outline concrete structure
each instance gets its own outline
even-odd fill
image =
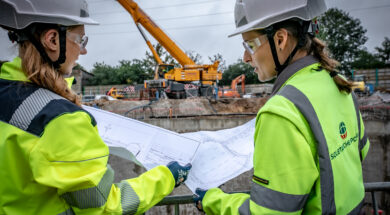
[[[76,84],[72,85],[72,90],[74,91],[79,95],[83,94],[83,87],[89,78],[90,79],[93,75],[93,74],[83,70],[73,70],[71,76],[74,76],[76,81]]]

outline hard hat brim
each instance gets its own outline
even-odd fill
[[[254,30],[264,29],[265,28],[269,26],[263,26],[258,24],[262,22],[261,21],[259,22],[254,22],[246,24],[235,29],[235,30],[232,34],[228,35],[228,38],[235,36],[239,34],[240,34]]]
[[[22,29],[33,23],[52,23],[59,24],[64,26],[85,25],[99,25],[99,23],[92,19],[88,17],[82,18],[75,16],[71,16],[47,15],[43,16],[37,15],[29,15],[31,16],[35,16],[34,21],[26,22],[18,22],[18,26],[15,26],[19,29]]]
[[[98,25],[99,23],[89,17],[88,11],[85,11],[82,17],[82,14],[68,13],[55,13],[52,11],[48,12],[44,12],[36,10],[29,9],[17,7],[15,3],[6,0],[2,0],[0,3],[0,10],[6,14],[0,17],[0,25],[5,26],[12,29],[23,29],[30,25],[34,23],[38,23],[55,24],[66,26],[85,25]]]
[[[254,30],[257,30],[264,29],[276,23],[271,17],[263,20],[259,20],[256,22],[252,22],[242,26],[238,27],[232,34],[228,35],[228,38],[247,32]],[[293,19],[291,18],[296,18],[307,21],[311,20],[304,17],[302,17],[291,15],[293,16],[287,16],[282,20],[278,20],[278,22],[280,22],[284,20]]]

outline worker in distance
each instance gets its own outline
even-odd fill
[[[166,166],[159,166],[148,171],[136,178],[125,180],[113,184],[114,172],[108,164],[109,149],[100,137],[93,116],[81,107],[81,101],[68,86],[63,76],[70,74],[79,56],[87,53],[86,47],[88,40],[84,30],[84,25],[99,24],[90,18],[86,0],[0,0],[0,26],[9,31],[9,38],[18,43],[19,55],[12,62],[2,63],[0,77],[0,202],[0,214],[40,214],[44,215],[99,214],[142,214],[158,202],[186,179],[191,165],[181,166],[176,162],[172,162]]]
[[[319,27],[313,19],[326,11],[325,0],[236,0],[235,17],[236,30],[231,36],[240,34],[243,39],[244,52],[243,61],[250,64],[262,82],[276,78],[271,97],[258,112],[254,136],[254,173],[251,184],[250,194],[226,194],[218,188],[203,190],[197,189],[195,201],[197,207],[209,214],[358,214],[362,206],[365,193],[362,174],[362,162],[368,152],[369,144],[356,100],[351,92],[352,84],[339,74],[336,69],[338,63],[327,54],[325,43],[314,36]]]

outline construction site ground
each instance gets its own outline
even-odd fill
[[[242,124],[256,117],[257,112],[264,104],[268,98],[233,99],[227,99],[211,100],[199,98],[192,99],[183,99],[175,100],[163,99],[155,102],[143,101],[127,101],[123,100],[109,101],[101,100],[86,104],[162,127],[178,132],[190,132],[202,130],[217,130],[234,127]],[[376,92],[372,95],[368,97],[359,97],[360,110],[365,124],[365,129],[371,144],[369,152],[363,164],[363,174],[365,182],[373,182],[390,181],[390,94]],[[110,156],[109,162],[115,170],[115,180],[118,181],[134,177],[147,170],[131,162],[115,156]],[[253,169],[229,181],[221,186],[221,189],[227,192],[236,191],[249,190],[251,178],[253,174]],[[377,192],[376,196],[379,203],[380,208],[384,210],[386,214],[390,214],[390,194],[387,192]],[[145,214],[174,214],[174,206],[156,206]],[[180,206],[180,214],[201,214],[191,204]],[[192,194],[187,187],[181,186],[170,195],[187,195]],[[365,207],[370,208],[371,200],[369,192],[365,198],[366,203]]]
[[[89,105],[96,106],[102,109],[132,118],[138,119],[157,118],[173,118],[194,117],[217,116],[226,117],[236,115],[255,115],[261,106],[262,107],[267,100],[267,98],[223,98],[216,100],[211,100],[203,98],[195,98],[193,99],[161,99],[158,101],[151,102],[146,100],[138,101],[115,100],[115,101],[100,100],[86,104]]]

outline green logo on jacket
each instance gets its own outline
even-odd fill
[[[352,137],[346,141],[342,143],[343,144],[339,147],[332,153],[330,155],[331,160],[335,159],[335,158],[343,152],[348,147],[354,142],[358,140],[358,134],[357,134],[353,137]],[[341,122],[339,125],[339,130],[340,136],[344,141],[347,137],[347,130],[344,122]]]
[[[344,140],[347,136],[347,130],[344,122],[341,122],[339,126],[340,137]]]
[[[353,142],[357,142],[358,138],[358,134],[357,134],[353,137],[352,137],[346,141],[342,143],[343,144],[339,147],[332,153],[330,155],[331,160],[335,159],[336,158],[342,153],[344,152],[344,150],[348,148]],[[340,130],[340,134],[341,138],[345,139],[347,136],[346,128],[345,127],[344,123],[340,123],[340,127],[339,125]],[[344,129],[346,130],[342,130],[342,128]],[[343,124],[344,126],[341,125]]]

